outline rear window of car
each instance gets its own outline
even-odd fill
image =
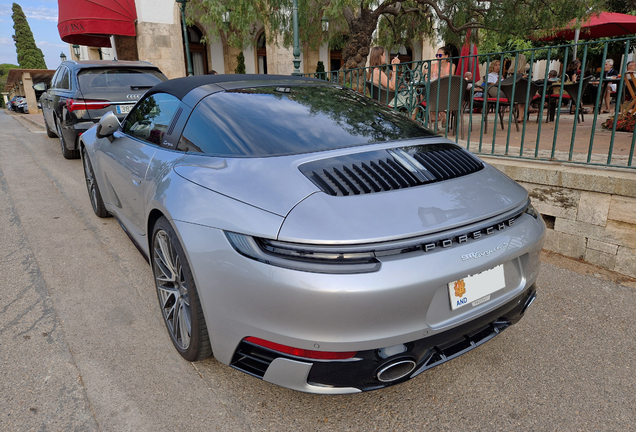
[[[435,134],[405,116],[365,96],[346,88],[319,85],[311,86],[257,87],[215,93],[203,99],[196,107],[191,115],[185,128],[178,148],[184,151],[194,151],[222,157],[254,157],[277,156],[315,152],[385,141],[429,137]]]
[[[127,91],[136,88],[149,88],[161,82],[167,80],[165,76],[156,70],[140,68],[96,68],[83,70],[78,74],[79,88],[83,91],[90,91],[91,94],[96,93],[108,93],[122,91]]]

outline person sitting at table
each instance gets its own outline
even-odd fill
[[[471,89],[473,85],[472,82],[473,76],[472,72],[468,71],[464,73],[464,79],[468,82],[467,87],[468,91],[469,90]]]
[[[636,61],[629,61],[626,66],[626,73],[635,74],[636,72]]]
[[[574,83],[578,82],[580,78],[581,74],[581,68],[580,70],[581,63],[580,61],[576,59],[569,63],[569,64],[566,69],[566,74],[568,78],[565,80],[568,80]]]
[[[499,80],[499,74],[501,67],[501,63],[499,60],[495,60],[490,64],[488,72],[489,70],[489,72],[485,81],[489,84],[496,84]]]
[[[527,65],[526,56],[520,53],[518,56],[519,61],[518,62],[518,68],[517,65],[517,58],[513,59],[510,66],[508,70],[508,76],[514,76],[516,69],[517,78],[525,76],[526,67]]]
[[[609,113],[610,109],[611,93],[616,91],[616,83],[609,83],[606,87],[603,97],[604,103],[604,109],[601,111],[604,113]],[[607,59],[605,62],[603,75],[604,79],[610,78],[614,78],[618,75],[617,71],[613,67],[614,61],[611,59]]]
[[[476,85],[476,90],[480,91],[475,93],[475,97],[483,97],[483,93],[484,87],[488,87],[488,85],[495,84],[499,81],[499,73],[501,65],[500,60],[495,60],[489,64],[488,72],[489,71],[488,75],[484,77],[483,84]],[[494,97],[493,94],[489,96]]]
[[[436,59],[431,66],[430,75],[430,81],[432,81],[445,76],[453,75],[455,72],[455,66],[449,58],[451,55],[450,47],[444,46],[437,49]],[[445,127],[446,123],[446,111],[438,112],[438,121],[442,121],[442,127]]]
[[[559,82],[558,73],[556,70],[550,70],[548,76],[548,82]]]
[[[449,47],[443,46],[437,50],[436,59],[438,59],[432,63],[431,70],[430,79],[431,81],[442,77],[451,75],[455,73],[455,66],[449,58],[451,55],[451,51]]]
[[[396,91],[396,79],[391,79],[383,70],[383,66],[387,64],[386,59],[386,52],[384,48],[379,46],[371,48],[369,59],[369,67],[367,70],[367,81],[371,82],[381,90],[388,89],[392,91]],[[396,65],[401,62],[397,56],[391,60],[391,71],[394,75],[396,71]],[[392,101],[389,101],[389,105],[394,105],[398,99],[396,94],[396,98]]]

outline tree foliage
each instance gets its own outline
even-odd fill
[[[18,63],[21,68],[28,69],[47,69],[44,59],[44,55],[40,49],[36,46],[32,32],[21,7],[14,2],[12,8],[13,13],[12,18],[14,22],[14,27],[15,34],[13,36],[16,48]]]
[[[364,67],[371,45],[375,43],[390,48],[406,45],[412,45],[414,40],[432,36],[439,32],[445,41],[462,45],[468,29],[479,29],[488,30],[493,46],[511,37],[525,39],[532,34],[546,34],[571,20],[602,9],[608,1],[629,3],[634,0],[403,0],[298,0],[299,35],[301,43],[310,48],[315,49],[331,36],[340,37],[344,34],[348,35],[343,48],[343,67],[347,69]],[[292,0],[192,0],[191,17],[195,16],[204,25],[214,24],[230,45],[243,47],[254,43],[255,23],[259,23],[281,35],[280,42],[285,46],[292,45]],[[322,19],[329,19],[330,32],[323,32]],[[230,11],[229,25],[223,23],[223,13]],[[481,32],[473,31],[472,38],[477,41]]]
[[[14,64],[4,63],[5,64],[0,64],[0,88],[4,88],[4,85],[5,87],[7,81],[8,75],[10,69],[15,69],[19,68],[19,66]]]

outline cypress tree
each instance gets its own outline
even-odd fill
[[[246,74],[245,58],[242,50],[238,55],[237,58],[237,66],[235,70],[235,74]]]
[[[316,78],[324,80],[326,80],[326,76],[324,64],[322,61],[318,61],[316,71]]]
[[[13,3],[12,9],[13,13],[12,18],[14,22],[14,29],[15,33],[13,37],[16,48],[18,63],[21,68],[28,69],[45,69],[47,68],[42,51],[36,45],[32,32],[22,9],[17,3]]]

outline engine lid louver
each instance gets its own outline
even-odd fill
[[[457,145],[444,143],[415,146],[361,153],[306,163],[300,166],[300,171],[324,192],[334,196],[360,195],[406,188],[452,179],[476,172],[483,168],[483,163],[471,154]]]

